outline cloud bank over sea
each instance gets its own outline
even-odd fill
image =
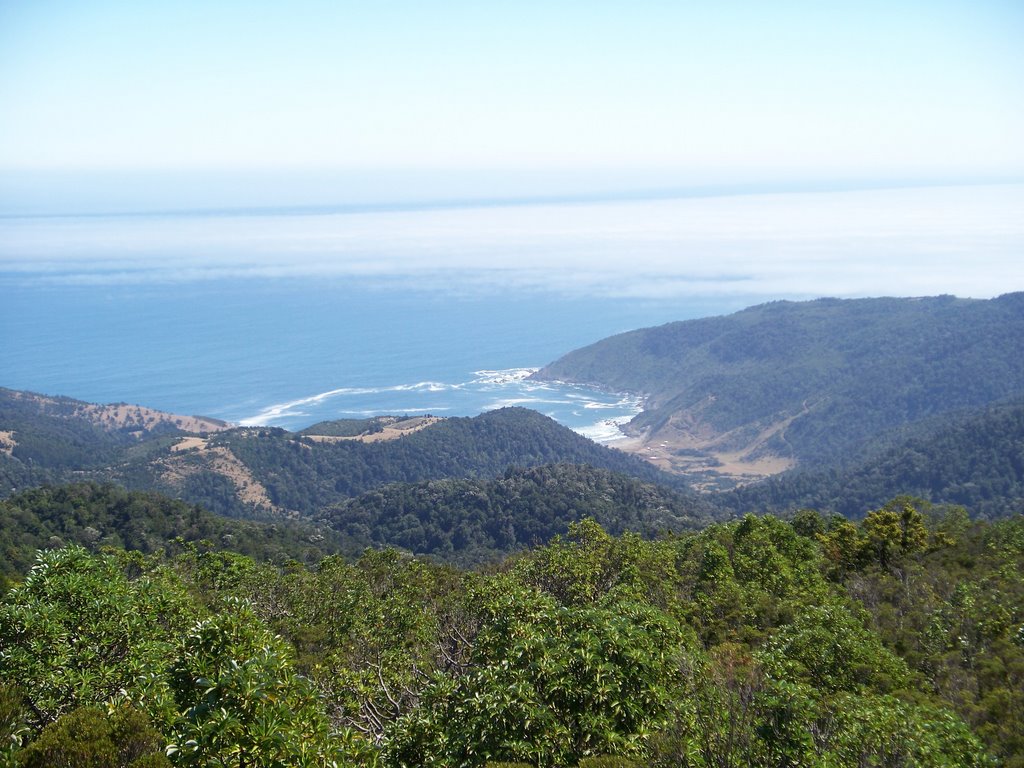
[[[105,285],[321,277],[385,281],[394,286],[460,295],[512,290],[557,292],[569,295],[659,299],[687,296],[787,297],[942,294],[985,297],[1024,287],[1024,184],[1005,184],[601,201],[360,210],[224,212],[0,218],[0,275],[4,280]]]

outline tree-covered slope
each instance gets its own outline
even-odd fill
[[[719,496],[716,501],[733,511],[758,510],[780,511],[804,507],[826,510],[857,518],[894,496],[905,492],[934,502],[963,505],[979,516],[998,517],[1024,511],[1024,398],[926,420],[886,440],[883,446],[835,470],[792,472]]]
[[[34,558],[36,550],[76,544],[92,548],[117,547],[144,553],[179,549],[190,542],[218,549],[228,549],[263,559],[294,559],[311,562],[341,549],[340,537],[327,528],[292,522],[259,523],[226,519],[198,507],[157,494],[129,491],[110,485],[79,483],[73,485],[32,489],[0,502],[0,577],[24,573]]]
[[[386,485],[314,514],[315,521],[278,520],[271,522],[252,522],[227,518],[158,493],[131,491],[109,484],[85,483],[30,489],[0,502],[0,538],[6,545],[0,553],[0,574],[11,576],[26,569],[36,550],[74,544],[95,548],[114,546],[145,553],[177,550],[191,542],[218,549],[229,549],[263,559],[312,561],[332,552],[357,556],[367,548],[393,547],[442,560],[462,564],[496,560],[566,532],[571,524],[592,516],[614,533],[633,531],[647,536],[702,527],[713,519],[718,511],[702,499],[587,465],[563,464],[524,469],[509,469],[496,479],[446,479]]]
[[[645,411],[630,424],[633,433],[647,435],[649,445],[664,443],[685,466],[687,456],[696,453],[751,462],[768,455],[808,465],[826,465],[887,430],[956,409],[980,406],[1024,392],[1024,294],[1016,293],[989,300],[965,300],[947,296],[916,299],[892,298],[769,303],[726,316],[674,323],[615,336],[569,354],[536,373],[539,378],[583,382],[646,395]]]
[[[110,468],[167,449],[178,437],[188,434],[206,434],[226,429],[229,425],[216,419],[171,414],[136,405],[118,404],[99,405],[61,396],[52,396],[0,388],[0,497],[40,484],[80,479],[85,472],[97,477],[106,476]]]
[[[624,453],[602,447],[537,412],[521,408],[504,408],[474,417],[446,419],[395,440],[376,442],[347,441],[321,442],[280,430],[237,430],[218,435],[214,440],[227,446],[266,488],[273,503],[288,509],[308,511],[349,498],[385,484],[448,478],[493,478],[511,466],[528,467],[554,463],[579,463],[626,474],[648,481],[679,484],[677,480]]]
[[[38,408],[39,396],[7,392],[0,402],[0,497],[41,484],[90,480],[112,482],[137,490],[158,491],[232,517],[273,517],[306,516],[384,485],[456,478],[494,478],[512,467],[533,467],[556,463],[585,464],[649,482],[682,488],[682,482],[631,455],[599,445],[533,410],[509,407],[470,418],[391,418],[322,423],[297,433],[275,428],[223,428],[195,435],[165,422],[152,429],[125,428],[97,423],[88,408],[106,408],[66,399],[49,398],[45,401],[67,407],[60,414]]]
[[[513,552],[565,533],[570,525],[590,516],[615,535],[629,530],[646,535],[697,529],[714,519],[715,509],[705,500],[584,464],[559,464],[523,469],[509,469],[495,479],[450,479],[386,485],[327,509],[316,519],[364,546],[391,546],[456,562],[471,562]]]
[[[47,398],[0,388],[0,476],[0,493],[9,493],[16,489],[47,482],[70,470],[88,470],[101,468],[119,460],[126,448],[138,442],[138,432],[107,429],[93,420],[75,415],[74,408],[80,402],[65,398]],[[48,409],[43,403],[53,404]]]

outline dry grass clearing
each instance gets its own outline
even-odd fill
[[[178,415],[136,405],[121,403],[103,405],[50,397],[24,392],[12,392],[13,397],[34,403],[40,412],[71,419],[79,419],[89,422],[109,431],[135,428],[145,434],[159,427],[172,426],[184,432],[199,433],[212,433],[231,428],[231,424],[217,419],[195,416]]]
[[[208,439],[200,437],[184,437],[170,448],[173,455],[162,462],[163,467],[162,478],[173,485],[179,485],[188,477],[204,470],[212,471],[223,476],[233,483],[237,497],[243,502],[277,514],[286,514],[285,510],[273,504],[265,488],[227,446],[210,445]],[[182,455],[192,451],[198,462]]]
[[[351,436],[304,435],[314,441],[326,443],[348,441],[356,441],[368,443],[390,441],[420,430],[440,421],[440,417],[422,416],[397,421],[383,427],[381,431]]]
[[[796,467],[796,460],[769,448],[769,444],[785,444],[785,432],[793,421],[810,410],[806,403],[799,413],[780,418],[763,427],[747,425],[725,432],[717,432],[699,417],[707,402],[693,409],[675,414],[664,427],[654,432],[631,437],[614,443],[615,447],[637,455],[665,471],[694,478],[693,487],[698,490],[711,490],[723,487],[748,484]]]
[[[140,428],[148,432],[157,427],[169,424],[185,432],[198,433],[218,432],[230,428],[229,424],[219,420],[202,417],[177,415],[135,405],[121,404],[102,405],[84,404],[73,414],[88,420],[108,430],[131,428]]]

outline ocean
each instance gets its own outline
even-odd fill
[[[172,284],[67,285],[29,283],[6,289],[2,315],[6,338],[1,380],[5,386],[99,402],[132,402],[174,412],[211,416],[242,424],[262,424],[298,429],[320,420],[386,414],[472,415],[509,404],[533,408],[593,437],[608,436],[610,420],[629,418],[636,412],[636,399],[589,389],[529,382],[524,375],[570,350],[614,333],[647,324],[714,312],[715,306],[659,301],[593,300],[527,292],[456,296],[376,280],[301,278],[216,279]]]
[[[390,414],[471,415],[510,404],[533,408],[595,439],[610,440],[640,406],[634,397],[583,387],[530,382],[526,374],[571,350],[624,330],[733,311],[767,300],[837,296],[954,294],[981,298],[1024,288],[1024,185],[981,186],[567,202],[354,208],[223,210],[122,214],[0,216],[0,386],[101,402],[130,402],[170,411],[296,429],[324,419]]]

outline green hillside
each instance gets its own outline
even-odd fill
[[[633,420],[629,429],[653,445],[665,444],[681,462],[690,454],[737,456],[751,462],[768,457],[804,465],[831,465],[888,430],[958,409],[982,406],[1024,392],[1024,294],[1016,293],[989,300],[966,300],[947,296],[916,299],[892,298],[769,303],[728,316],[673,323],[614,336],[569,354],[535,374],[539,378],[583,382],[646,396],[645,411]]]
[[[0,496],[45,483],[91,480],[116,483],[137,490],[162,492],[231,517],[277,518],[309,515],[384,485],[456,478],[495,478],[511,467],[533,467],[556,463],[586,464],[648,482],[683,488],[682,480],[662,472],[635,457],[596,444],[547,417],[525,408],[506,408],[469,418],[398,420],[390,417],[322,423],[298,433],[274,428],[224,428],[198,435],[166,426],[154,430],[110,429],[82,410],[101,407],[67,399],[72,410],[60,413],[28,406],[20,394],[0,390],[0,433],[9,435],[14,448],[0,452]],[[394,429],[388,440],[361,440],[357,437],[375,437],[387,429]],[[406,433],[393,428],[414,424]]]
[[[716,502],[735,511],[758,509],[774,511],[803,508],[828,510],[850,517],[858,517],[896,495],[904,492],[938,503],[963,505],[975,516],[995,517],[1024,512],[1024,398],[1014,401],[928,419],[889,437],[881,448],[867,451],[867,456],[828,471],[796,471],[717,497]]]
[[[646,481],[680,485],[680,481],[654,469],[637,458],[598,445],[536,412],[521,408],[504,408],[474,417],[446,419],[398,439],[379,442],[343,441],[324,443],[280,430],[230,431],[214,437],[215,442],[225,445],[251,470],[255,478],[265,486],[274,505],[307,513],[386,484],[448,478],[491,478],[511,467],[528,467],[554,463],[578,463],[627,474]]]
[[[129,491],[110,485],[81,483],[73,485],[32,489],[0,502],[0,577],[10,577],[26,571],[34,558],[36,550],[75,544],[91,548],[114,547],[145,553],[179,550],[191,543],[214,549],[228,549],[262,559],[280,560],[291,559],[312,562],[341,550],[340,537],[327,528],[292,522],[260,523],[225,519],[201,508],[156,494]]]
[[[508,469],[498,479],[451,479],[387,485],[327,509],[316,519],[364,546],[392,546],[418,554],[427,554],[462,563],[493,557],[541,543],[566,532],[570,524],[591,516],[611,533],[637,532],[649,537],[661,533],[697,529],[712,520],[717,512],[708,501],[622,475],[580,464],[558,464],[525,469]]]

